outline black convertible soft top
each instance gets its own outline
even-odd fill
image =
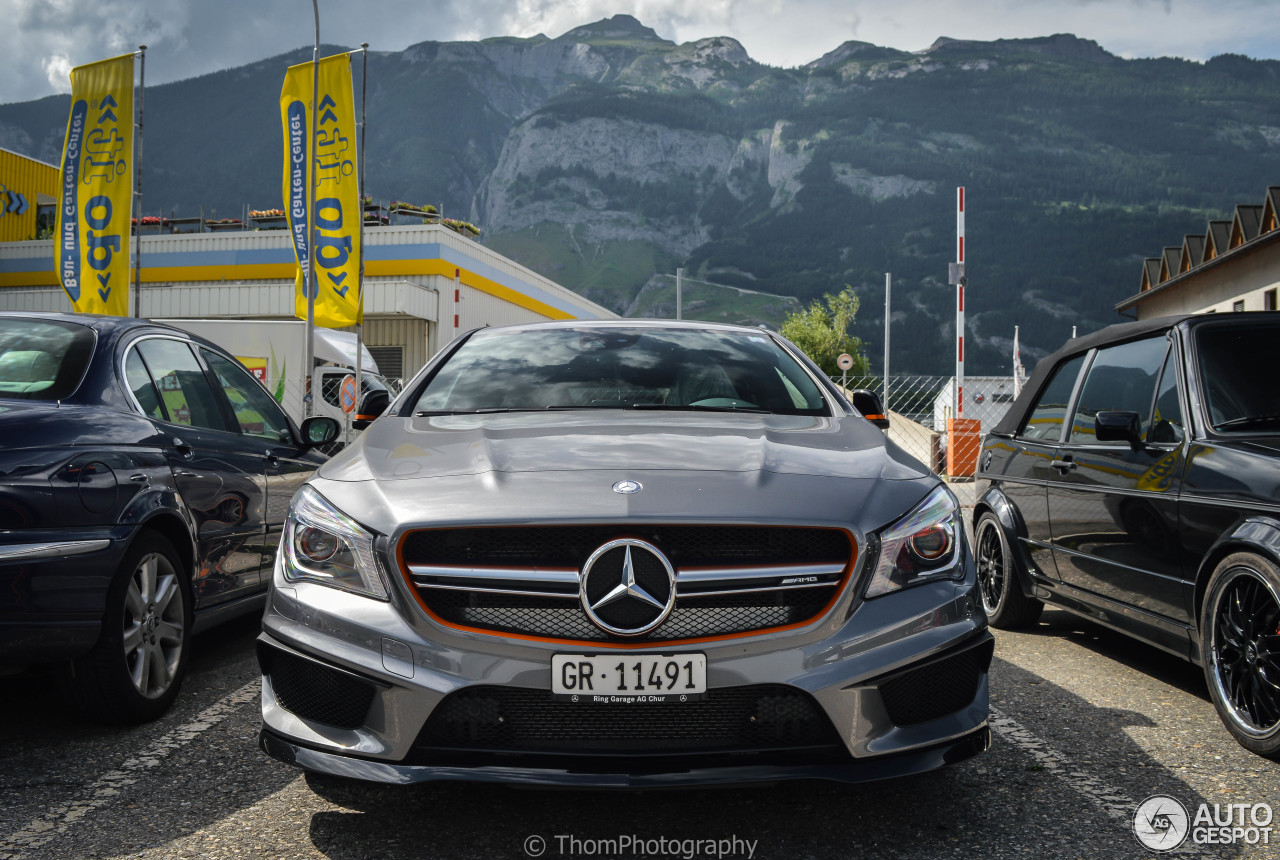
[[[1084,353],[1096,347],[1138,339],[1162,331],[1167,331],[1185,320],[1202,314],[1184,314],[1116,324],[1078,338],[1068,340],[1060,349],[1038,362],[1033,372],[1023,388],[1021,394],[1002,419],[991,432],[998,435],[1013,436],[1017,431],[1034,402],[1035,396],[1051,372],[1067,358]]]

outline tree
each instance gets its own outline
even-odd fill
[[[791,314],[782,323],[780,333],[794,343],[828,375],[836,376],[842,373],[837,364],[839,354],[848,353],[855,359],[853,366],[847,373],[851,376],[862,376],[868,374],[868,363],[861,340],[847,333],[859,308],[859,298],[848,284],[835,296],[829,293],[811,303],[808,308]]]

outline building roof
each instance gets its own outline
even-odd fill
[[[1209,221],[1207,227],[1205,255],[1203,263],[1230,250],[1229,241],[1233,221],[1228,219]]]
[[[1231,232],[1230,247],[1235,248],[1255,238],[1259,235],[1263,206],[1259,205],[1242,205],[1236,205],[1236,213]]]
[[[1152,293],[1173,287],[1226,257],[1243,249],[1252,249],[1269,243],[1280,236],[1280,185],[1267,186],[1263,204],[1258,205],[1238,204],[1231,219],[1215,219],[1208,221],[1205,234],[1187,234],[1181,247],[1164,247],[1160,257],[1144,259],[1138,293],[1122,300],[1113,307],[1120,313],[1146,300]]]
[[[1203,256],[1207,237],[1203,234],[1188,234],[1184,239],[1183,249],[1178,270],[1179,274],[1187,272],[1193,267],[1203,262]]]

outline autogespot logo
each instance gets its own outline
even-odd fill
[[[1193,817],[1181,802],[1171,796],[1155,795],[1144,801],[1136,810],[1133,820],[1134,834],[1144,846],[1158,852],[1173,851],[1189,840],[1196,845],[1271,845],[1273,811],[1269,803],[1200,803]]]
[[[1186,809],[1181,802],[1171,797],[1163,795],[1156,795],[1149,798],[1138,806],[1133,819],[1133,831],[1140,842],[1147,848],[1160,852],[1172,851],[1181,846],[1188,836],[1189,828],[1189,817]]]

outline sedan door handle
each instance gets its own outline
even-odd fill
[[[277,454],[270,450],[265,451],[266,457],[266,462],[273,467],[280,465],[280,458]]]
[[[1069,456],[1063,459],[1055,459],[1050,463],[1051,467],[1058,470],[1064,475],[1068,472],[1073,471],[1077,469],[1077,464]]]
[[[173,437],[173,446],[182,456],[190,458],[194,453],[194,448],[182,440],[178,437]]]

